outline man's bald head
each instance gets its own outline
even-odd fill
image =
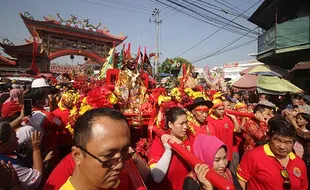
[[[77,120],[74,127],[74,145],[76,146],[85,147],[87,143],[90,139],[92,135],[93,134],[91,133],[96,131],[102,133],[106,133],[113,126],[107,125],[103,125],[105,126],[99,128],[94,125],[98,119],[107,118],[114,120],[116,121],[114,122],[123,122],[127,123],[127,121],[124,115],[118,110],[110,108],[99,108],[97,109],[93,109],[88,111],[77,119]],[[129,131],[129,128],[123,130],[128,131]]]

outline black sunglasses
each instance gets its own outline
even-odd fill
[[[283,184],[283,188],[289,190],[291,188],[291,184],[289,174],[287,170],[286,169],[282,169],[281,171],[281,175],[284,180]]]
[[[102,164],[102,167],[109,168],[114,166],[120,162],[122,160],[129,160],[135,153],[134,151],[125,155],[124,155],[120,157],[114,158],[107,160],[104,161],[99,158],[91,153],[85,149],[79,146],[76,146],[79,148],[84,152],[98,161]]]

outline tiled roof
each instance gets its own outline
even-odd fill
[[[33,49],[33,43],[24,44],[20,45],[9,45],[0,43],[0,45],[5,51],[6,52],[10,53],[11,52],[19,52],[32,53]],[[39,44],[38,47],[38,51],[40,47],[40,46]]]
[[[305,70],[310,69],[310,61],[308,62],[301,62],[296,64],[290,71],[290,73],[297,70]]]

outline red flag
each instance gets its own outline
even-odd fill
[[[141,62],[146,63],[147,54],[146,53],[146,47],[144,47],[143,61]]]
[[[37,31],[36,31],[34,27],[33,31],[32,36],[33,34],[33,50],[32,59],[31,70],[35,71],[33,72],[37,74],[39,73],[39,70],[36,65],[36,59],[35,61],[37,50],[37,37],[39,40],[39,35]]]
[[[130,51],[131,45],[129,42],[128,47],[125,53],[126,55],[130,55],[131,53],[131,49]]]

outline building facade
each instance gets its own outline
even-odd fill
[[[262,33],[258,38],[258,51],[257,59],[261,62],[272,65],[278,65],[283,68],[287,69],[291,69],[299,62],[310,61],[310,0],[265,0],[252,15],[248,20],[263,29]]]

